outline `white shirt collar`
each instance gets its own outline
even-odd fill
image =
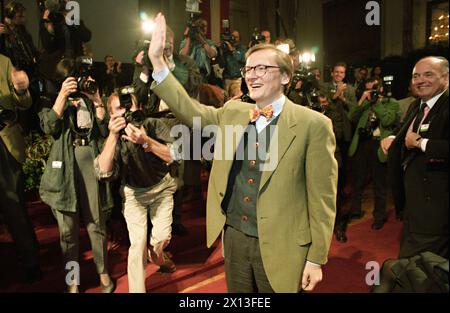
[[[432,109],[435,104],[443,93],[445,93],[446,90],[443,91],[443,92],[435,96],[427,101],[425,101],[421,100],[421,107],[423,103],[426,103],[429,108]]]

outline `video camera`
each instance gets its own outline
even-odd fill
[[[92,58],[82,56],[75,59],[74,70],[71,76],[75,77],[77,82],[77,92],[70,95],[73,98],[77,98],[81,97],[81,91],[92,95],[98,91],[98,87],[97,83],[93,80],[89,79],[90,75],[92,78],[92,70],[93,62]]]
[[[300,103],[316,111],[320,112],[322,111],[322,107],[318,98],[319,82],[316,78],[315,74],[311,72],[305,67],[301,67],[294,72],[290,87],[290,91],[295,90],[302,96],[303,103]],[[303,82],[302,83],[300,89],[296,90],[296,86],[299,81]]]
[[[260,34],[260,31],[259,33],[258,28],[255,28],[251,38],[250,46],[252,47],[258,44],[265,42],[266,39],[264,35]]]
[[[63,13],[64,13],[66,9],[65,6],[66,5],[65,1],[61,0],[38,0],[38,6],[41,13],[42,14],[46,11],[44,10],[49,10],[49,12],[48,21],[56,25],[64,24],[65,18]]]
[[[133,125],[137,127],[141,127],[144,123],[145,119],[145,115],[141,110],[131,111],[133,100],[132,96],[135,92],[135,88],[131,86],[125,86],[118,89],[119,100],[120,104],[120,108],[124,108],[126,111],[124,115],[125,120],[127,124],[131,123]],[[120,132],[121,136],[125,134],[124,128]]]
[[[7,124],[11,123],[15,121],[17,117],[16,113],[14,111],[6,109],[4,109],[0,107],[0,131],[2,131],[7,125]]]

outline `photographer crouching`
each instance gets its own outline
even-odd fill
[[[349,148],[348,155],[353,158],[354,164],[354,168],[352,180],[352,197],[350,207],[350,217],[362,217],[361,205],[362,195],[368,170],[372,170],[372,177],[374,189],[374,206],[373,215],[374,221],[371,229],[378,230],[382,228],[387,219],[386,206],[386,193],[387,189],[386,172],[386,164],[387,158],[382,151],[380,147],[380,140],[392,134],[399,119],[399,104],[394,98],[390,97],[390,92],[389,88],[385,88],[382,83],[372,77],[371,79],[366,80],[365,87],[366,89],[363,94],[357,105],[350,110],[349,115],[352,122],[357,126]],[[386,79],[387,87],[390,87],[391,80]]]
[[[138,109],[136,99],[132,92],[132,87],[124,87],[119,90],[119,94],[112,94],[108,101],[108,107],[110,112],[109,133],[102,152],[95,160],[95,170],[99,179],[104,180],[111,180],[120,176],[122,183],[122,195],[124,199],[123,213],[127,224],[131,245],[129,249],[127,269],[128,273],[129,291],[136,293],[145,293],[145,277],[147,261],[147,217],[150,213],[152,226],[150,255],[152,262],[158,265],[166,263],[168,257],[163,250],[170,243],[173,205],[173,195],[177,187],[175,181],[170,172],[173,166],[173,159],[171,155],[170,145],[165,144],[174,141],[170,136],[170,130],[162,120],[150,118],[146,118],[143,112]]]
[[[224,70],[222,74],[224,81],[224,88],[230,98],[239,97],[242,95],[241,89],[242,79],[240,70],[245,64],[245,57],[246,49],[240,42],[240,34],[237,30],[230,32],[224,32],[221,36],[221,42],[219,47],[218,62],[219,64]]]
[[[100,278],[100,285],[103,293],[112,293],[115,286],[108,273],[107,264],[106,227],[105,223],[107,213],[113,205],[109,184],[97,181],[94,171],[94,159],[100,152],[101,145],[108,133],[106,111],[99,94],[95,81],[90,76],[89,71],[93,59],[81,57],[75,61],[71,59],[62,59],[57,66],[57,74],[63,82],[56,100],[52,108],[43,108],[40,114],[41,126],[44,133],[52,136],[53,142],[46,168],[41,180],[40,191],[41,199],[50,206],[58,224],[60,235],[60,242],[65,268],[71,268],[70,262],[79,262],[79,241],[80,217],[82,217],[89,236],[92,248],[94,261]],[[75,278],[71,283],[66,280],[68,293],[78,293],[79,281]]]

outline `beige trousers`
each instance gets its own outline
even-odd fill
[[[171,238],[172,211],[173,209],[173,194],[176,190],[176,184],[173,178],[168,173],[159,183],[147,190],[137,190],[124,185],[122,188],[124,199],[123,213],[126,221],[131,245],[129,249],[127,270],[128,274],[129,292],[134,293],[146,293],[145,285],[147,258],[147,214],[150,214],[150,219],[153,225],[150,243],[154,248],[157,253],[161,253],[165,246],[167,246]]]

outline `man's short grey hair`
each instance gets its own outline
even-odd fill
[[[449,62],[445,57],[439,56],[428,56],[419,60],[416,64],[422,61],[427,59],[431,59],[440,66],[441,74],[443,74],[444,75],[449,73]]]

